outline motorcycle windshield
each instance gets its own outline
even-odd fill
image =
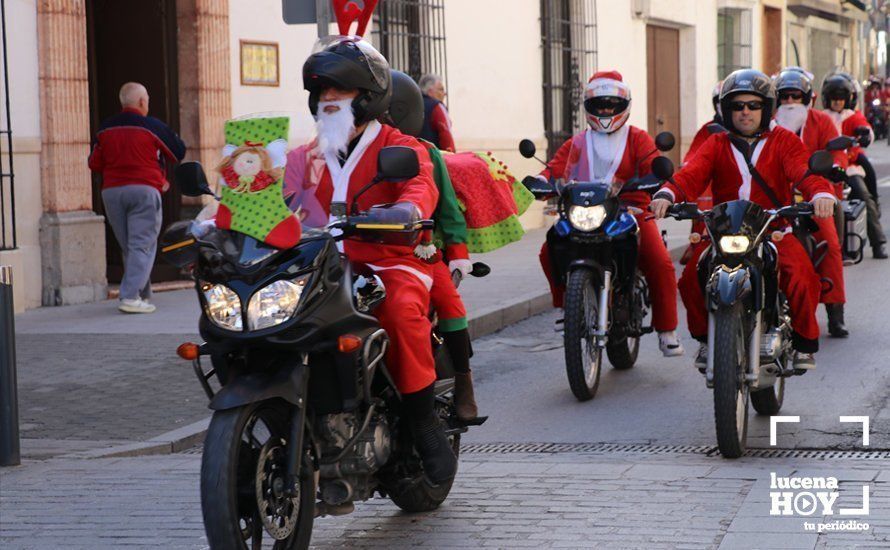
[[[758,204],[744,200],[736,200],[717,205],[711,210],[707,220],[708,227],[713,235],[743,235],[753,239],[757,236],[768,222],[771,216]]]
[[[244,234],[226,230],[212,231],[201,240],[208,243],[221,252],[227,261],[245,267],[253,266],[273,256],[282,251]]]
[[[287,155],[287,161],[284,180],[283,192],[285,201],[289,208],[296,213],[304,230],[313,228],[318,229],[324,228],[331,220],[329,214],[322,206],[316,195],[325,167],[325,159],[312,142],[293,149]],[[317,234],[310,231],[309,234]]]

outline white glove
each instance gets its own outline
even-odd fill
[[[209,220],[198,221],[196,220],[191,223],[189,228],[192,235],[197,238],[202,238],[208,234],[216,228],[215,219],[207,219]]]
[[[457,259],[449,261],[448,266],[449,272],[454,273],[452,272],[458,271],[461,273],[461,277],[464,279],[468,277],[473,268],[472,263],[467,259]]]

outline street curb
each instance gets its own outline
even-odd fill
[[[157,436],[146,441],[133,443],[107,448],[62,455],[62,458],[79,458],[83,459],[104,458],[117,458],[173,454],[195,446],[203,442],[210,420],[210,416],[204,419]]]

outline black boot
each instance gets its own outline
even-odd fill
[[[849,331],[846,329],[844,321],[844,304],[827,304],[825,305],[828,318],[828,330],[831,337],[836,338],[845,338],[849,336]]]
[[[469,360],[472,355],[472,349],[468,331],[465,329],[456,331],[441,333],[450,355],[455,372],[454,404],[458,419],[464,422],[470,422],[478,417],[478,408],[475,400],[472,376],[470,369]]]
[[[885,243],[880,243],[880,244],[873,246],[873,258],[878,259],[888,259],[888,254],[885,247]]]
[[[435,413],[433,384],[423,390],[403,396],[404,400],[406,419],[411,429],[416,449],[420,455],[426,477],[433,483],[438,485],[453,478],[457,468],[457,460],[447,438],[444,428]]]

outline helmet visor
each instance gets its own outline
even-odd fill
[[[627,99],[614,96],[602,96],[585,99],[584,105],[586,112],[593,116],[600,117],[607,117],[614,116],[623,112],[628,108],[629,102]]]

